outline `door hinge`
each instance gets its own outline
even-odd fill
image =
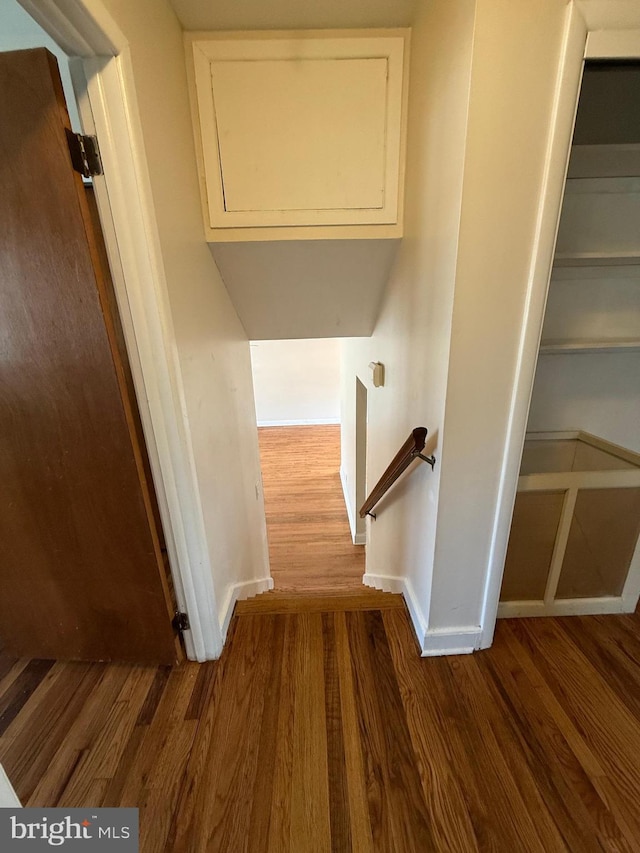
[[[190,625],[188,616],[185,612],[176,611],[174,617],[172,621],[172,626],[175,631],[180,633],[190,629]]]
[[[87,178],[103,174],[103,170],[97,138],[92,136],[75,133],[67,128],[66,132],[73,168],[84,177]]]

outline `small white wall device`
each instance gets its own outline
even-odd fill
[[[368,367],[372,370],[373,378],[373,383],[374,387],[380,387],[384,386],[385,371],[383,363],[378,362],[371,362]]]

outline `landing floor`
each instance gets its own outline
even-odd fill
[[[636,615],[500,622],[494,648],[471,656],[443,659],[419,659],[406,611],[396,608],[385,610],[240,616],[233,619],[231,640],[219,662],[200,665],[189,663],[173,670],[115,665],[3,661],[0,673],[0,758],[24,804],[77,806],[124,805],[141,808],[142,851],[313,853],[317,851],[540,851],[640,850],[640,621]]]

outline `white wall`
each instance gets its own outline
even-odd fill
[[[412,30],[406,188],[405,230],[374,334],[370,339],[344,341],[342,356],[342,476],[352,519],[356,514],[355,443],[356,375],[368,390],[368,441],[367,484],[373,486],[413,427],[426,426],[430,431],[428,448],[440,456],[460,213],[475,4],[472,0],[438,0],[419,4]],[[368,523],[367,573],[369,581],[383,584],[389,589],[404,589],[413,604],[415,625],[424,635],[427,625],[440,469],[417,463],[380,504],[378,521]],[[373,388],[368,363],[380,360],[386,368],[385,387]]]
[[[57,58],[72,128],[79,133],[82,129],[70,75],[68,58],[60,49],[53,40],[30,16],[19,4],[16,0],[2,0],[0,7],[0,51],[6,51],[39,47],[46,47]]]
[[[529,431],[575,430],[581,429],[640,453],[640,355],[631,353],[583,354],[556,356],[541,356],[538,364],[528,424]]]
[[[259,426],[273,426],[297,424],[315,424],[340,423],[340,352],[338,339],[321,339],[272,341],[255,341],[251,343],[251,357],[257,420]]]
[[[166,0],[105,0],[105,5],[129,41],[145,147],[186,402],[186,412],[209,547],[218,610],[222,625],[236,584],[250,582],[268,575],[268,557],[248,340],[202,236],[202,220],[191,123],[181,27]]]
[[[419,0],[323,0],[247,0],[218,0],[214,3],[205,3],[200,0],[172,0],[172,4],[186,30],[302,29],[396,27],[410,26],[414,7]]]

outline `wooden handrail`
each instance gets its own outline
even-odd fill
[[[419,458],[429,463],[433,469],[436,458],[424,456],[422,452],[425,446],[427,429],[423,427],[417,427],[411,433],[383,474],[360,509],[359,514],[362,519],[369,514],[373,519],[377,518],[371,511],[384,495],[411,463],[414,459]]]

